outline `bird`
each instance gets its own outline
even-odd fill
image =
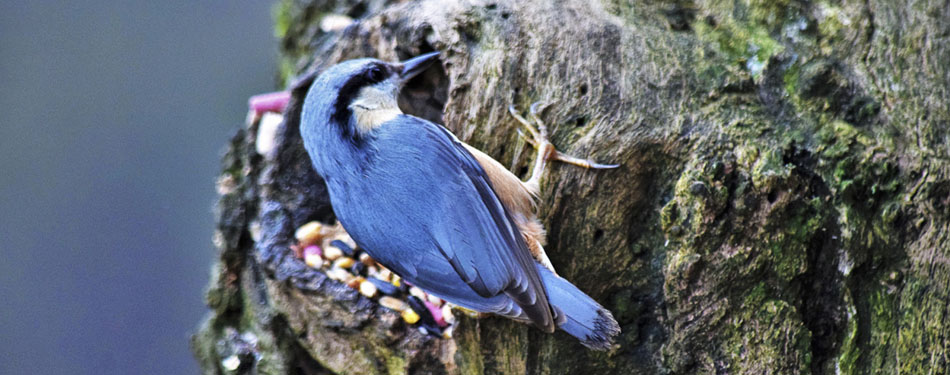
[[[557,151],[547,139],[545,126],[538,116],[539,102],[531,106],[530,116],[538,125],[537,129],[510,105],[509,112],[526,128],[528,141],[539,151],[530,179],[522,181],[492,157],[459,140],[443,126],[402,112],[396,102],[401,86],[439,59],[438,51],[393,63],[371,58],[347,60],[298,81],[295,91],[306,90],[299,118],[300,133],[314,170],[324,179],[335,214],[352,239],[375,260],[409,282],[446,301],[477,312],[495,314],[530,324],[549,334],[558,328],[577,338],[583,345],[596,350],[609,350],[620,329],[611,312],[557,273],[543,250],[544,230],[537,216],[537,200],[541,176],[548,160],[557,160],[589,168],[610,168],[617,167],[572,157]]]

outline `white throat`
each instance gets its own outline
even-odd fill
[[[398,106],[395,96],[391,91],[395,91],[388,85],[376,85],[362,88],[349,107],[355,118],[358,129],[360,133],[366,133],[380,126],[384,123],[393,119],[402,113]]]

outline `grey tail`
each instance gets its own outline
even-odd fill
[[[568,281],[558,276],[539,264],[538,269],[540,276],[548,294],[548,299],[555,314],[555,320],[559,328],[580,340],[583,345],[594,350],[607,350],[612,346],[614,337],[620,333],[620,327],[610,312]]]

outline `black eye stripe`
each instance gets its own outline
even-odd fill
[[[382,68],[378,66],[374,66],[367,70],[366,76],[370,82],[375,83],[381,82],[384,78],[384,72]]]
[[[392,68],[388,65],[376,63],[376,64],[371,65],[364,71],[363,76],[365,80],[364,84],[375,84],[381,82],[389,77],[393,72]]]
[[[393,72],[392,68],[386,64],[382,64],[377,62],[369,65],[364,68],[362,72],[355,74],[346,81],[339,90],[336,102],[334,104],[334,112],[332,116],[335,121],[341,124],[346,122],[351,114],[348,108],[350,103],[358,93],[361,88],[381,82],[389,77]]]

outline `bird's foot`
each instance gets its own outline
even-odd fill
[[[539,107],[548,105],[541,102],[536,102],[530,106],[529,115],[537,127],[519,114],[516,110],[513,105],[508,108],[511,115],[524,127],[528,134],[527,135],[519,128],[518,134],[534,147],[538,152],[534,168],[527,184],[537,184],[548,160],[555,160],[589,169],[608,169],[620,167],[616,164],[602,164],[588,159],[584,159],[565,154],[557,150],[553,144],[548,140],[548,134],[546,126],[539,116]]]
[[[610,169],[620,167],[616,164],[601,164],[589,159],[584,159],[565,154],[557,150],[549,140],[546,126],[543,121],[539,118],[539,107],[548,105],[547,103],[537,102],[530,106],[529,112],[531,119],[538,125],[536,127],[518,113],[513,106],[509,106],[509,111],[514,118],[527,130],[528,135],[524,134],[519,128],[518,133],[521,136],[538,151],[538,156],[547,160],[555,160],[589,169]]]

